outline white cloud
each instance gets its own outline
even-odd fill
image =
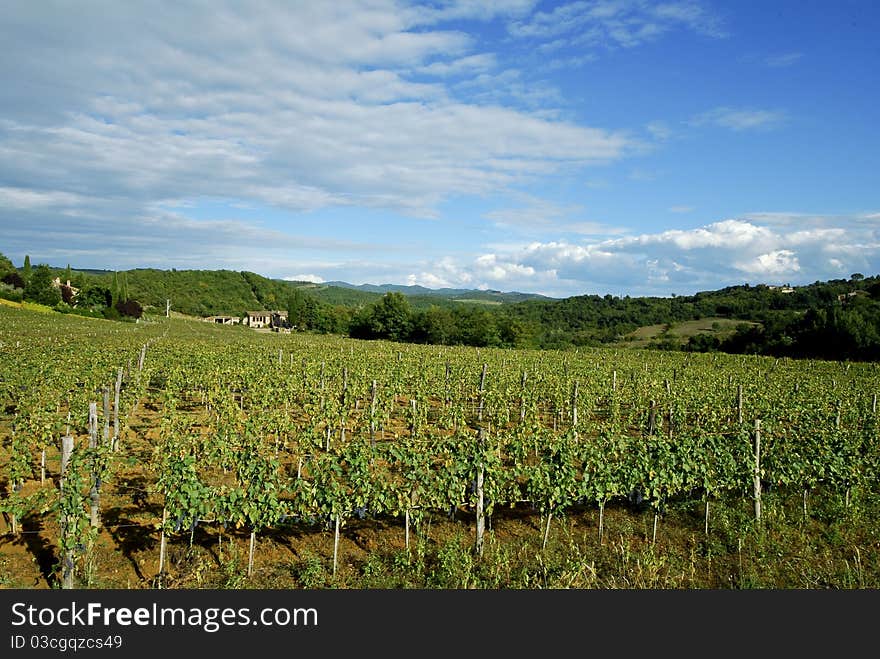
[[[325,280],[319,276],[314,274],[300,274],[289,276],[282,278],[287,281],[298,281],[316,283],[323,283]]]
[[[84,201],[82,196],[68,192],[51,190],[40,190],[11,187],[0,187],[0,206],[5,206],[14,209],[28,209],[58,207],[76,207]]]
[[[767,66],[775,68],[782,68],[791,66],[798,62],[803,57],[803,53],[799,52],[789,52],[781,54],[767,57],[763,60]]]
[[[673,132],[670,126],[665,122],[660,120],[651,122],[646,125],[646,129],[653,138],[661,142],[666,141],[672,136]]]
[[[691,122],[696,126],[711,125],[738,131],[773,128],[782,123],[786,118],[786,114],[779,110],[772,110],[745,108],[717,107],[694,117]]]
[[[231,2],[212,3],[210,10],[190,2],[173,3],[160,12],[148,5],[81,6],[75,13],[36,5],[11,5],[0,28],[0,70],[6,83],[0,93],[0,180],[17,181],[4,195],[17,204],[68,205],[96,199],[127,199],[134,212],[160,200],[196,200],[216,196],[301,210],[351,205],[391,209],[416,216],[432,216],[441,202],[455,195],[485,194],[584,164],[619,160],[628,154],[634,142],[627,135],[558,119],[547,104],[561,100],[554,88],[519,79],[497,98],[475,97],[482,76],[496,76],[496,54],[478,51],[475,37],[445,26],[444,20],[523,17],[533,2],[446,2],[433,6],[411,6],[388,0],[336,3],[265,2],[254,12]]]
[[[493,245],[493,251],[478,256],[469,262],[445,260],[442,271],[444,281],[458,284],[466,280],[492,284],[505,283],[507,290],[531,290],[559,296],[585,293],[646,295],[687,294],[742,283],[810,283],[817,280],[840,277],[841,272],[870,272],[880,270],[880,227],[866,227],[857,216],[832,216],[824,218],[826,226],[819,226],[822,216],[813,216],[817,227],[791,230],[786,226],[763,226],[741,219],[730,219],[691,229],[673,230],[594,241],[535,241],[525,244]]]
[[[653,40],[674,29],[684,29],[717,38],[725,36],[720,20],[700,3],[688,0],[655,4],[632,0],[594,0],[572,2],[556,6],[552,10],[537,12],[526,18],[509,22],[508,31],[515,37],[547,40],[557,48],[567,45],[617,47],[634,47]]]
[[[799,272],[801,268],[796,254],[792,250],[782,249],[762,254],[750,260],[736,263],[738,269],[748,274],[763,277],[775,277],[781,275],[792,275]]]
[[[490,53],[481,53],[483,54],[472,55],[449,61],[436,61],[421,67],[416,71],[428,75],[442,77],[466,74],[471,74],[484,73],[493,69],[497,66],[496,58],[494,54]]]
[[[511,235],[537,237],[553,234],[557,235],[572,234],[596,236],[611,236],[626,233],[627,229],[595,221],[583,219],[584,209],[580,204],[561,204],[532,195],[524,194],[513,194],[510,199],[521,202],[519,206],[496,209],[485,213],[484,217],[494,223],[496,227],[504,229]]]

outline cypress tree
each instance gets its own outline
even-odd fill
[[[27,284],[31,276],[32,272],[31,264],[29,255],[25,255],[22,273],[22,277]]]
[[[118,275],[118,271],[114,271],[113,279],[111,287],[111,306],[115,307],[120,298],[119,279]]]

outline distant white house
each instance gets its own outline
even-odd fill
[[[206,322],[218,324],[228,325],[239,324],[241,320],[237,317],[233,316],[220,315],[215,316],[209,316],[203,319]]]

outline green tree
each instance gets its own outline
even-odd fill
[[[22,272],[22,277],[27,284],[32,274],[32,269],[29,255],[25,255],[23,267]]]
[[[0,254],[0,279],[4,276],[13,272],[18,272],[11,260],[1,253]]]
[[[105,287],[99,286],[89,286],[82,289],[77,297],[77,305],[83,308],[95,311],[99,311],[106,307],[112,306],[112,296],[110,290]]]
[[[395,341],[409,341],[413,326],[413,314],[409,303],[403,294],[396,292],[387,293],[377,302],[359,311],[351,321],[349,333],[353,338],[376,339],[387,339]]]
[[[403,294],[398,292],[392,292],[385,295],[375,306],[371,317],[373,329],[377,336],[396,341],[405,341],[410,333],[412,325],[412,311],[409,303]]]
[[[413,328],[411,338],[414,342],[449,345],[454,341],[456,334],[455,322],[451,312],[446,309],[433,305],[428,310],[415,314],[413,321]]]
[[[317,305],[315,299],[304,293],[298,289],[294,289],[288,298],[287,308],[288,314],[288,322],[293,326],[301,330],[315,329],[318,321],[317,314]]]
[[[120,301],[120,289],[118,271],[114,271],[113,279],[111,286],[111,295],[112,299],[111,306],[115,306],[118,301]]]
[[[61,302],[61,294],[58,288],[53,285],[53,277],[49,266],[44,264],[39,264],[33,271],[30,278],[25,287],[23,295],[25,300],[34,302],[48,306],[54,306]]]

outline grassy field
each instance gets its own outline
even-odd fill
[[[701,334],[709,334],[722,340],[732,335],[739,324],[754,325],[758,323],[715,317],[710,317],[673,324],[659,324],[642,327],[628,334],[616,345],[620,347],[627,346],[637,348],[646,347],[659,341],[673,341],[685,346],[691,337]]]

